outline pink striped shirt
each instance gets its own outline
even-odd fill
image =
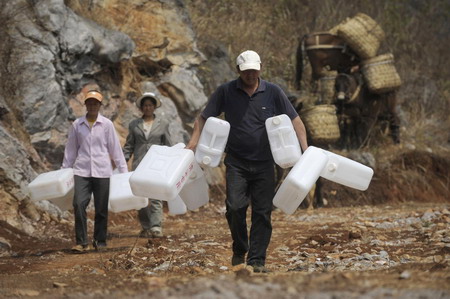
[[[107,178],[112,175],[112,160],[121,173],[127,173],[128,169],[118,137],[113,124],[109,119],[99,114],[91,129],[85,116],[81,117],[74,121],[69,131],[67,143],[65,149],[64,158],[62,168],[73,168],[75,175],[86,177]]]

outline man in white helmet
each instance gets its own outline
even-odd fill
[[[265,119],[278,115],[285,114],[289,116],[292,122],[303,151],[308,148],[305,127],[298,114],[281,88],[260,78],[261,62],[259,55],[253,51],[244,51],[236,58],[236,65],[239,78],[219,86],[211,96],[204,110],[195,121],[193,133],[187,148],[195,150],[202,130],[207,118],[219,116],[223,112],[226,120],[230,123],[230,130],[225,155],[227,196],[226,201],[226,218],[228,222],[233,242],[232,248],[233,254],[231,262],[233,266],[245,263],[253,268],[254,272],[269,272],[265,265],[267,248],[270,242],[272,231],[271,219],[272,203],[275,191],[274,163],[265,125]],[[252,207],[250,235],[247,231],[246,214],[250,203]]]

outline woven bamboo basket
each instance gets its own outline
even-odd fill
[[[375,93],[384,93],[392,91],[396,89],[401,86],[401,79],[395,67],[394,62],[394,57],[392,53],[387,53],[361,62],[362,67],[361,69],[369,90]]]
[[[302,109],[315,105],[319,100],[319,95],[316,93],[312,91],[307,91],[305,90],[301,93],[299,101],[302,103]]]
[[[342,21],[342,22],[328,30],[329,33],[334,35],[338,35],[338,31],[340,26],[343,24],[344,24],[350,20],[350,19],[348,16],[347,18]]]
[[[338,35],[338,30],[340,26],[340,24],[337,25],[328,30],[329,33],[334,35]]]
[[[378,50],[381,42],[385,39],[385,34],[381,27],[370,17],[362,13],[358,13],[352,18],[340,25],[338,29],[338,34],[352,49],[355,53],[359,55],[361,59],[368,59],[376,56]]]
[[[327,71],[324,77],[319,78],[319,89],[322,102],[322,104],[331,104],[333,101],[333,99],[335,91],[335,80],[337,75],[337,71]]]
[[[301,111],[301,117],[303,121],[311,139],[314,144],[325,144],[334,143],[339,140],[340,136],[338,121],[336,113],[336,109],[334,105],[316,105],[305,109]]]

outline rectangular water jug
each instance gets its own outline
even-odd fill
[[[62,211],[66,211],[72,209],[73,207],[74,188],[72,188],[67,194],[61,197],[49,199],[50,202],[55,205]]]
[[[301,150],[299,142],[291,120],[286,114],[283,114],[266,119],[265,124],[272,153],[275,163],[284,168],[292,167],[301,157]]]
[[[44,200],[48,200],[63,197],[67,195],[71,190],[74,186],[74,176],[72,168],[66,168],[39,174],[28,186],[28,188],[31,199],[35,201]]]
[[[310,146],[303,154],[288,174],[275,195],[273,202],[274,205],[287,214],[291,214],[295,212],[298,207],[307,195],[319,177],[328,160],[328,156],[320,149]]]
[[[328,156],[328,161],[321,173],[322,177],[334,182],[353,188],[363,191],[367,189],[370,183],[373,176],[373,169],[362,164],[342,156],[333,153],[325,150],[321,150]]]
[[[214,117],[209,117],[206,121],[201,133],[198,144],[196,148],[195,157],[196,161],[201,165],[211,167],[217,167],[220,162],[227,142],[230,129],[230,125],[227,121]]]
[[[179,194],[182,199],[186,205],[188,210],[195,210],[209,202],[209,187],[205,177],[203,171],[196,161],[194,161],[194,167],[192,172],[188,180],[182,189]]]
[[[136,196],[132,193],[130,185],[129,180],[133,172],[126,173],[113,174],[110,178],[109,203],[109,207],[111,211],[116,213],[124,211],[133,210],[138,210],[148,206],[148,198]]]
[[[180,196],[176,196],[175,199],[168,201],[168,210],[169,214],[174,215],[178,215],[185,214],[187,211],[187,207],[186,205]]]
[[[192,150],[182,148],[157,145],[152,145],[140,163],[131,176],[129,180],[132,192],[136,196],[162,200],[169,201],[175,199],[187,181],[193,170],[194,166],[194,154]]]

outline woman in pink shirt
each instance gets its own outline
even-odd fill
[[[85,96],[84,101],[87,111],[86,115],[75,120],[69,130],[62,168],[73,168],[75,184],[75,190],[73,202],[75,222],[76,246],[72,247],[72,252],[81,253],[86,252],[89,247],[87,232],[87,218],[86,209],[93,193],[95,210],[95,219],[93,241],[93,245],[95,249],[106,247],[109,191],[110,177],[113,171],[112,160],[121,174],[128,172],[127,166],[116,131],[112,122],[99,113],[104,98],[99,91],[89,91]]]

